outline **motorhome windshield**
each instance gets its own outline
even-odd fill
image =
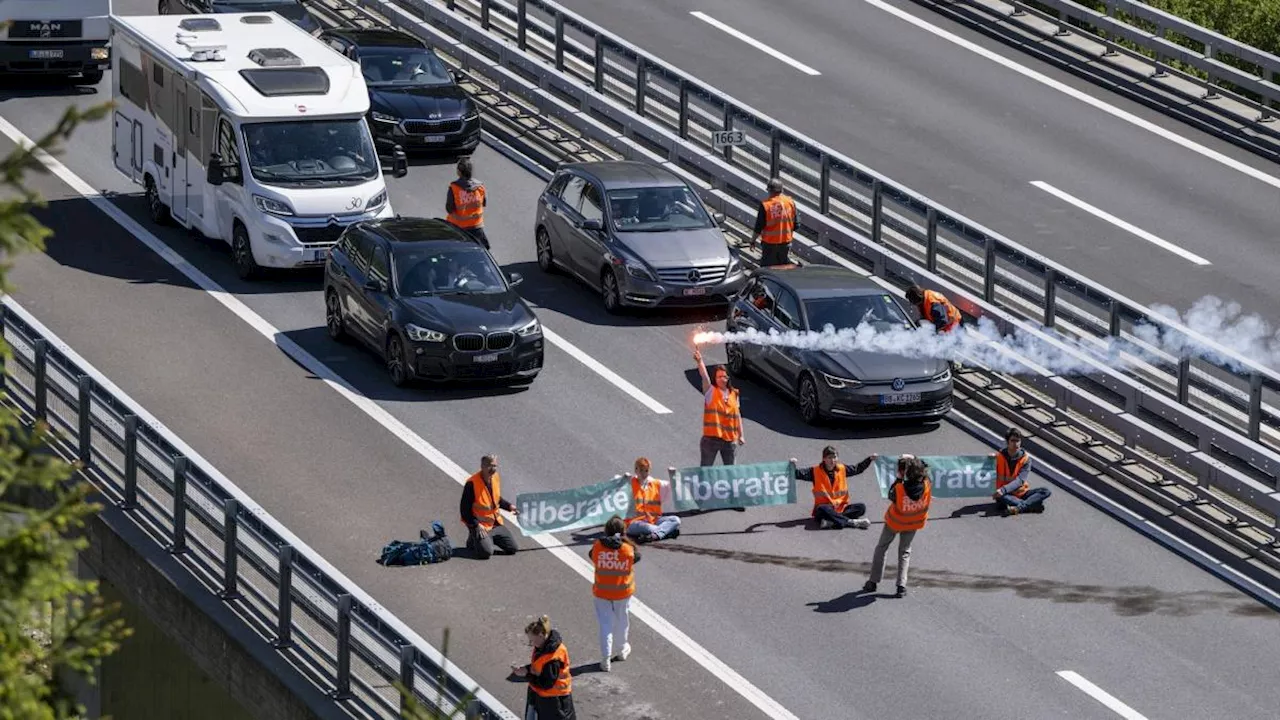
[[[331,184],[353,184],[377,178],[380,166],[366,125],[362,117],[353,119],[290,121],[244,124],[243,131],[250,169],[255,179],[265,184],[295,186]]]

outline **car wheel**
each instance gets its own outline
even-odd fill
[[[337,293],[331,290],[326,295],[326,328],[331,339],[340,343],[346,343],[350,341],[351,337],[345,326],[345,318],[340,298]]]
[[[232,258],[238,277],[243,280],[253,280],[261,274],[261,268],[257,263],[253,255],[248,233],[246,228],[241,223],[236,223],[233,230],[232,247]]]
[[[621,294],[616,275],[611,269],[607,268],[602,273],[601,279],[602,295],[603,304],[607,312],[614,314],[618,314],[623,310]]]
[[[398,335],[392,334],[387,342],[386,363],[388,374],[393,384],[397,387],[403,387],[409,384],[411,377],[403,341]]]
[[[149,217],[154,224],[161,225],[168,225],[170,218],[169,210],[164,204],[159,194],[157,185],[152,177],[147,175],[145,185],[145,196],[147,204]]]
[[[801,378],[799,386],[798,399],[800,413],[803,420],[810,425],[816,425],[821,421],[822,416],[816,384],[811,376],[806,374]]]
[[[538,228],[535,241],[536,245],[537,262],[540,268],[543,272],[551,273],[555,272],[555,268],[554,259],[549,234],[545,228]]]
[[[748,369],[744,353],[740,345],[732,343],[728,343],[725,347],[728,367],[731,374],[737,377],[743,377],[748,374]]]

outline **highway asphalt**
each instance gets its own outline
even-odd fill
[[[1280,268],[1261,259],[1274,257],[1277,188],[1188,150],[906,22],[865,0],[835,3],[819,0],[779,3],[762,0],[566,0],[562,4],[634,44],[824,144],[1069,267],[1145,303],[1166,303],[1184,309],[1201,296],[1216,294],[1269,317],[1280,298]],[[886,0],[888,4],[1230,158],[1279,178],[1280,167],[1163,115],[1017,52],[906,0]],[[1037,180],[1212,263],[1201,267],[1031,184]],[[814,77],[689,14],[695,10],[821,73]]]
[[[877,531],[811,532],[804,525],[805,505],[693,516],[678,541],[646,547],[638,578],[642,600],[798,717],[1105,718],[1111,712],[1054,673],[1074,670],[1149,717],[1268,717],[1280,698],[1273,671],[1276,614],[1061,490],[1045,515],[1008,519],[984,516],[964,500],[941,501],[915,549],[912,595],[903,600],[858,597]],[[462,668],[519,711],[524,687],[506,680],[506,665],[525,656],[520,630],[530,617],[548,611],[564,631],[579,675],[576,688],[583,717],[744,718],[762,714],[656,633],[636,623],[633,658],[607,674],[595,672],[595,626],[588,583],[528,539],[520,556],[392,571],[372,562],[381,545],[440,518],[459,541],[458,485],[319,381],[54,178],[39,178],[35,183],[52,201],[40,215],[58,231],[46,253],[19,259],[13,276],[19,301],[371,595],[434,643],[450,627],[452,654]],[[554,346],[542,376],[527,391],[394,389],[372,356],[327,341],[317,275],[292,276],[250,285],[234,279],[225,251],[171,228],[154,229],[164,242],[454,461],[470,469],[485,451],[501,455],[508,493],[567,488],[603,479],[644,453],[659,466],[693,463],[700,407],[687,340],[703,316],[609,317],[594,295],[563,277],[544,277],[535,267],[532,240],[533,206],[542,182],[485,146],[475,159],[492,197],[487,226],[500,264],[527,277],[523,290],[549,328],[673,411],[658,415]],[[808,428],[782,399],[746,380],[747,461],[816,457],[823,445],[834,442],[851,463],[868,453],[972,454],[989,449],[957,425]],[[104,122],[79,130],[63,159],[69,168],[145,225],[141,196],[111,167],[109,126]],[[53,94],[20,86],[0,91],[0,116],[30,136],[38,135],[68,101],[89,104],[109,97],[109,77],[94,94]],[[392,201],[402,214],[438,215],[450,164],[416,164],[407,178],[390,181]],[[854,489],[877,521],[884,508],[868,475]]]

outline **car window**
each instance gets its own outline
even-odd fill
[[[230,123],[223,118],[219,124],[217,140],[217,150],[224,165],[226,178],[234,182],[239,182],[241,177],[240,155],[234,132]]]
[[[747,287],[743,296],[753,307],[766,315],[771,315],[775,305],[775,299],[777,294],[776,285],[772,288],[762,279],[758,278]]]
[[[585,180],[579,176],[573,175],[569,179],[561,195],[562,201],[571,209],[577,212],[583,190],[586,184]]]
[[[593,184],[587,184],[584,188],[582,194],[582,200],[580,208],[580,212],[584,220],[590,220],[603,221],[602,199],[598,188]]]
[[[819,330],[830,324],[837,330],[857,327],[865,323],[870,325],[880,332],[896,328],[911,328],[911,323],[891,296],[885,293],[870,295],[855,295],[807,299],[805,303],[810,329]]]
[[[349,256],[354,265],[363,273],[368,273],[370,257],[372,252],[373,242],[369,236],[362,232],[357,231],[347,233],[347,236],[350,240],[350,247]]]
[[[712,221],[695,194],[686,187],[656,187],[652,188],[632,188],[609,191],[610,211],[615,230],[627,232],[660,232],[678,230],[701,229],[713,227]]]
[[[801,317],[799,303],[795,296],[788,290],[773,282],[766,281],[765,287],[773,296],[773,315],[777,322],[787,329],[801,329]]]
[[[380,245],[374,247],[369,269],[369,278],[375,280],[383,282],[388,282],[390,277],[390,264],[386,248]]]
[[[560,196],[571,176],[567,173],[565,173],[553,178],[547,189],[547,194],[556,197]]]
[[[452,84],[453,80],[442,60],[430,49],[418,47],[399,47],[365,46],[360,49],[359,62],[367,84],[374,86],[393,85],[420,86],[435,86]]]
[[[446,249],[414,247],[398,250],[394,258],[400,295],[417,296],[451,294],[481,294],[505,292],[508,288],[501,272],[487,252],[478,246],[454,246]]]

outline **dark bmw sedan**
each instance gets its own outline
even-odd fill
[[[336,50],[360,64],[370,95],[369,125],[379,150],[389,151],[399,144],[407,152],[445,151],[468,154],[474,151],[481,139],[481,121],[476,104],[457,83],[457,79],[435,52],[419,39],[406,33],[389,29],[356,29],[342,28],[324,31],[318,37]]]
[[[824,418],[904,418],[937,419],[951,410],[953,385],[949,365],[945,360],[912,358],[861,351],[829,352],[740,344],[725,347],[731,372],[738,374],[755,374],[796,399],[803,419],[812,424]],[[728,330],[820,331],[829,324],[838,330],[869,323],[880,331],[917,326],[894,297],[872,281],[845,268],[819,265],[775,267],[756,271],[732,304],[726,324]]]
[[[523,383],[532,382],[542,368],[544,351],[542,328],[533,311],[514,289],[523,279],[517,274],[505,275],[484,248],[445,221],[435,219],[399,218],[354,224],[347,229],[328,257],[324,283],[327,330],[335,341],[360,340],[382,356],[393,383],[401,387],[416,379],[445,381],[484,379]]]

